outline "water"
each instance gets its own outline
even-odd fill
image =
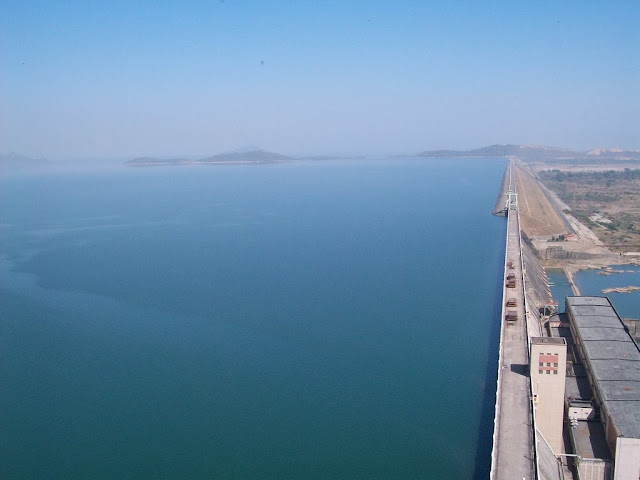
[[[640,267],[636,265],[615,265],[610,267],[616,272],[609,275],[598,275],[604,270],[583,270],[574,274],[574,280],[579,288],[582,295],[608,296],[618,313],[621,317],[640,318],[640,291],[638,290],[628,293],[622,293],[612,292],[604,294],[601,290],[613,287],[640,286]]]
[[[573,296],[574,294],[570,284],[563,270],[561,269],[554,269],[550,268],[546,270],[547,277],[549,282],[553,300],[558,303],[558,312],[561,313],[565,312],[565,300],[567,296]]]
[[[486,478],[490,460],[505,221],[490,215],[505,165],[503,160],[378,159],[238,167],[118,168],[112,171],[6,176],[1,179],[0,372],[4,391],[0,398],[0,476],[7,478]]]
[[[611,267],[615,272],[608,275],[600,275],[605,270],[581,270],[573,275],[574,280],[580,291],[581,295],[590,296],[608,296],[621,317],[640,318],[640,291],[635,291],[628,293],[619,293],[615,292],[603,293],[602,290],[611,287],[640,286],[640,268],[636,265],[615,265]],[[567,278],[562,269],[546,269],[547,276],[550,283],[553,299],[558,302],[558,312],[565,312],[565,297],[574,295]]]

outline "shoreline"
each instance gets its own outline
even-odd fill
[[[563,268],[562,268],[572,290],[575,296],[579,296],[582,294],[581,293],[578,287],[575,283],[573,276],[573,272],[569,269],[565,267]]]

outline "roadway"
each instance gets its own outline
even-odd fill
[[[516,202],[509,207],[507,218],[506,250],[503,283],[503,303],[501,323],[500,346],[494,427],[491,476],[492,480],[535,479],[535,464],[530,389],[528,346],[524,305],[523,272],[519,218]],[[515,274],[517,288],[506,288],[506,282],[509,273]],[[505,317],[507,311],[517,311],[517,320],[507,322]],[[516,298],[517,307],[505,307],[508,298]],[[513,176],[510,172],[510,190],[515,191]]]

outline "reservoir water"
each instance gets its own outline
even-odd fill
[[[568,279],[563,269],[546,268],[546,272],[550,287],[553,299],[558,303],[557,310],[560,313],[565,312],[565,302],[566,296],[573,296],[574,294]]]
[[[4,175],[0,181],[0,301],[0,450],[0,477],[13,479],[124,478],[486,478],[490,459],[506,219],[491,216],[505,165],[505,160],[395,158],[250,166],[127,168],[61,173]]]
[[[601,290],[609,288],[633,286],[640,286],[640,268],[636,265],[613,265],[610,272],[604,269],[591,269],[578,271],[573,276],[581,294],[587,296],[607,296],[610,300],[621,317],[640,318],[640,290],[632,291],[628,293],[609,292],[605,293]],[[553,298],[558,303],[558,312],[565,312],[565,297],[575,295],[563,270],[550,268],[546,270]]]
[[[640,267],[637,265],[612,265],[610,274],[605,270],[584,270],[577,272],[574,276],[574,280],[579,288],[582,295],[607,296],[611,301],[620,316],[639,319],[640,317],[640,290],[632,291],[629,293],[623,293],[613,292],[603,293],[602,290],[609,288],[633,286],[640,286]]]

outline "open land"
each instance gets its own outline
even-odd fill
[[[426,157],[453,157],[464,156],[487,157],[505,156],[513,160],[515,188],[518,194],[518,205],[522,230],[544,266],[563,267],[570,272],[581,269],[628,263],[640,263],[640,163],[640,151],[626,151],[618,149],[594,149],[583,153],[556,147],[521,145],[493,145],[468,151],[446,150],[426,151],[419,155]]]
[[[600,170],[583,170],[579,171],[554,169],[541,171],[539,175],[541,180],[546,187],[553,191],[570,207],[572,215],[592,230],[601,241],[615,252],[626,252],[632,250],[640,250],[640,169],[621,168],[614,169],[608,168]]]
[[[614,165],[609,163],[580,165],[573,162],[525,162],[516,158],[515,178],[518,194],[518,201],[523,230],[532,243],[545,266],[566,267],[571,271],[602,266],[627,263],[640,263],[640,194],[640,164],[619,162]]]

